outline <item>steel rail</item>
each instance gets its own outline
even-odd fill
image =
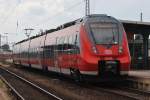
[[[122,86],[124,87],[118,87],[116,88],[129,90],[137,92],[141,94],[145,94],[150,95],[150,91],[144,90],[146,91],[139,89],[133,88]]]
[[[15,94],[19,100],[25,100],[23,96],[22,97],[20,93],[19,95],[19,92],[11,85],[10,85],[8,81],[6,81],[4,77],[0,75],[1,80],[11,89],[14,94],[15,92]]]
[[[108,92],[112,94],[118,95],[124,97],[128,97],[126,98],[137,100],[142,100],[138,98],[133,96],[122,93],[121,92],[110,89],[103,88],[97,87],[97,90]]]
[[[27,83],[31,85],[30,86],[34,87],[46,94],[55,98],[58,100],[63,100],[63,99],[51,93],[37,85],[33,83],[18,75],[6,69],[2,68],[0,68],[1,69],[9,73],[14,76]]]

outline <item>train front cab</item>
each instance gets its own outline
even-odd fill
[[[126,34],[121,23],[117,20],[111,17],[107,16],[94,16],[96,17],[87,18],[87,19],[81,27],[80,39],[81,47],[81,54],[82,64],[78,64],[82,66],[79,66],[81,74],[84,74],[84,76],[96,76],[100,78],[104,77],[107,78],[105,77],[111,78],[109,77],[116,76],[125,75],[128,73],[130,64],[130,57],[127,40]]]

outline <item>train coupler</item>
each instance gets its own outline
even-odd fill
[[[120,75],[120,62],[116,60],[108,60],[106,61],[102,60],[104,61],[99,61],[98,64],[98,72],[100,76],[105,76],[112,75],[110,76],[115,75]]]

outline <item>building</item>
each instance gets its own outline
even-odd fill
[[[129,46],[131,57],[131,68],[134,69],[150,69],[150,62],[149,58],[150,54],[150,45],[149,41],[150,27],[150,22],[133,21],[124,20],[120,20],[123,24],[124,27],[127,34]]]

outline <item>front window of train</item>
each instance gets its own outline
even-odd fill
[[[91,23],[89,24],[92,35],[94,40],[96,44],[118,44],[119,42],[119,29],[117,23],[107,22],[98,22],[96,23]]]

